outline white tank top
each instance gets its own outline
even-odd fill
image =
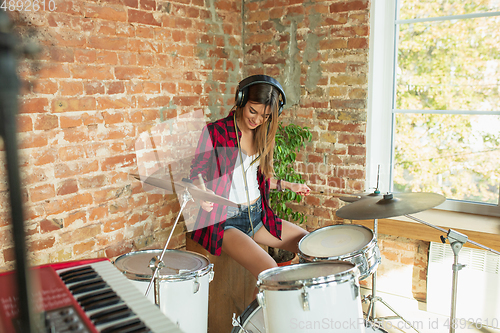
[[[243,176],[240,154],[238,153],[237,159],[235,165],[229,196],[229,200],[230,200],[238,204],[248,205],[245,189],[245,182]],[[243,159],[243,166],[246,172],[249,196],[250,203],[254,201],[260,197],[260,192],[257,177],[257,172],[260,162],[260,160],[254,163],[250,166],[251,162],[257,157],[257,154],[248,157],[245,153],[241,152],[241,155]]]

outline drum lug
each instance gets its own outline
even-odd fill
[[[210,264],[210,265],[209,269],[210,267],[209,279],[209,283],[213,280],[214,276],[213,264]]]
[[[353,301],[354,300],[358,297],[360,293],[359,290],[359,285],[354,281],[356,280],[352,280],[351,283],[353,297]]]
[[[302,296],[303,310],[306,311],[310,311],[309,299],[309,295],[307,291],[305,286],[303,286],[301,296]]]
[[[257,301],[262,308],[264,308],[266,307],[264,293],[261,291],[259,291],[256,296]]]
[[[198,282],[199,276],[196,276],[195,280],[194,278],[193,287],[193,294],[195,294],[199,291],[200,287],[200,283]]]

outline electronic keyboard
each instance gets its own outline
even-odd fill
[[[183,333],[180,329],[153,304],[112,264],[106,259],[93,259],[76,262],[72,262],[41,266],[31,269],[30,274],[33,286],[31,301],[35,312],[34,325],[36,332],[59,333]],[[0,333],[20,333],[18,320],[19,312],[17,307],[14,277],[13,271],[0,275]]]

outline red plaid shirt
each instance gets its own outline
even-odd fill
[[[241,132],[236,133],[234,122],[234,110],[227,117],[208,124],[203,129],[191,167],[190,177],[193,181],[197,179],[197,175],[201,174],[208,188],[218,195],[228,199],[232,180],[233,172],[238,154],[237,135],[241,138]],[[227,206],[214,203],[212,212],[208,212],[200,208],[194,230],[192,234],[192,239],[198,242],[212,254],[220,256],[227,212]],[[263,219],[263,226],[274,236],[281,240],[282,220],[275,215],[269,204],[270,180],[265,178],[259,169],[257,176],[262,201]]]

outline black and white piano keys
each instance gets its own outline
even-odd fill
[[[122,275],[109,261],[101,261],[86,265],[64,269],[56,271],[94,326],[99,333],[136,333],[183,332],[153,304],[146,299],[130,282],[127,278]],[[91,332],[83,324],[78,322],[77,314],[68,313],[63,320],[68,322],[67,329],[63,331],[57,330],[61,333],[72,332],[78,333]],[[60,317],[54,320],[61,321]],[[51,320],[49,315],[46,320]],[[66,311],[72,312],[72,308]]]

